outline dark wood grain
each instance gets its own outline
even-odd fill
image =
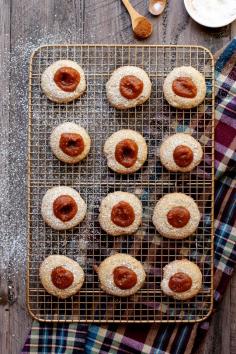
[[[2,220],[7,226],[0,231],[14,235],[22,234],[22,242],[26,244],[26,202],[23,196],[26,192],[27,126],[27,116],[26,111],[22,109],[22,100],[27,100],[27,75],[25,63],[28,59],[28,48],[49,42],[74,43],[78,42],[91,43],[137,43],[133,36],[129,16],[121,2],[117,0],[66,0],[0,0],[0,21],[1,25],[0,34],[0,62],[1,66],[0,97],[1,126],[0,133],[1,144],[0,165],[1,196],[9,201],[9,205],[14,205],[9,210],[14,216],[14,209],[20,219],[12,217],[10,229],[7,220]],[[182,0],[169,0],[167,9],[162,16],[156,18],[148,14],[145,1],[133,0],[132,3],[140,13],[147,15],[154,25],[154,34],[144,43],[163,44],[197,44],[205,46],[214,51],[225,45],[236,33],[236,24],[215,30],[207,29],[197,24],[189,18],[184,8]],[[9,279],[3,280],[3,272],[0,259],[0,292],[7,293],[7,285],[12,285],[14,293],[17,298],[13,305],[0,305],[0,353],[13,354],[19,353],[31,324],[31,320],[27,312],[25,298],[25,263],[22,263],[20,269],[13,269],[14,275]],[[213,320],[206,340],[199,349],[198,354],[230,354],[236,352],[236,302],[235,298],[236,284],[236,276],[234,276],[222,303]],[[10,49],[14,58],[18,52],[17,65],[13,65],[10,70],[6,70],[10,56]],[[12,173],[8,166],[14,166],[16,173]],[[20,150],[22,154],[18,156],[15,152]],[[14,145],[14,150],[9,146]],[[2,250],[0,246],[0,258]]]
[[[235,353],[236,349],[236,323],[235,318],[236,312],[235,307],[236,303],[235,299],[236,289],[236,274],[232,277],[230,284],[227,289],[222,302],[213,317],[210,327],[209,331],[205,339],[201,344],[198,350],[195,354],[231,354]]]
[[[21,197],[26,194],[27,143],[27,133],[28,119],[27,112],[23,109],[27,103],[27,81],[28,63],[30,52],[28,48],[52,41],[55,42],[81,42],[83,35],[82,31],[83,25],[83,4],[79,1],[49,1],[45,0],[40,2],[29,0],[19,1],[13,0],[11,1],[5,1],[6,12],[2,16],[2,24],[5,20],[4,30],[7,31],[5,38],[9,47],[8,49],[1,52],[6,53],[5,61],[11,50],[14,59],[9,71],[10,78],[6,83],[6,89],[10,81],[9,117],[5,116],[4,121],[4,128],[6,132],[10,131],[10,135],[8,139],[9,146],[14,146],[14,150],[10,149],[10,156],[4,160],[11,166],[14,166],[14,170],[9,169],[9,175],[5,179],[9,197],[9,204],[14,206],[17,216],[14,220],[14,210],[10,209],[12,216],[12,221],[9,229],[5,231],[12,235],[19,235],[20,232],[26,247],[26,234],[25,230],[26,220],[26,198]],[[26,264],[20,264],[21,268],[14,270],[16,274],[12,278],[12,285],[16,301],[10,306],[0,307],[1,319],[5,325],[0,327],[2,339],[0,343],[0,353],[19,353],[29,330],[31,323],[31,319],[28,314],[26,304],[25,284]],[[5,89],[4,82],[0,82],[3,86],[1,92],[9,92]],[[16,151],[21,151],[21,154],[17,154]],[[7,20],[6,15],[10,18]],[[11,282],[10,278],[7,282]]]
[[[230,305],[226,310],[228,313],[229,311],[231,315],[230,332],[230,353],[236,353],[236,309],[236,277],[234,274],[234,278],[233,276],[230,287]]]
[[[0,160],[0,182],[1,190],[0,215],[6,215],[5,214],[4,209],[4,202],[8,196],[8,136],[9,114],[9,88],[10,82],[9,77],[9,73],[7,69],[7,63],[9,62],[10,54],[10,7],[8,2],[1,3],[0,19],[0,23],[3,24],[0,29],[0,78],[1,76],[0,85],[0,113],[1,117],[0,124],[0,138],[2,149],[1,147]],[[8,348],[9,335],[10,331],[9,324],[9,316],[7,300],[8,293],[7,280],[5,274],[5,265],[3,259],[3,254],[4,250],[1,241],[2,234],[7,231],[3,225],[0,229],[1,234],[0,235],[0,352],[4,353],[5,348]],[[1,223],[6,224],[6,218],[3,216],[1,219]]]

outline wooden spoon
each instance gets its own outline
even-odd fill
[[[149,22],[146,17],[143,16],[138,13],[132,6],[129,1],[130,0],[122,0],[123,3],[129,13],[131,19],[133,32],[134,32],[136,36],[140,39],[144,39],[150,36],[152,32],[153,28],[152,23]]]
[[[148,8],[150,13],[154,15],[160,15],[164,10],[166,6],[167,2],[167,0],[149,0],[149,8]]]

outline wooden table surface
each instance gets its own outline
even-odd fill
[[[40,0],[0,0],[0,39],[0,71],[1,75],[0,86],[0,101],[1,119],[0,140],[1,144],[0,161],[0,181],[1,195],[0,212],[2,219],[0,230],[0,295],[3,299],[0,303],[0,354],[12,354],[19,353],[31,324],[31,320],[28,314],[25,301],[26,237],[26,188],[27,132],[27,64],[30,53],[33,49],[41,44],[54,43],[137,43],[132,34],[129,17],[120,0]],[[214,52],[224,46],[236,33],[236,23],[223,28],[213,30],[204,28],[190,19],[185,10],[182,0],[171,0],[163,15],[159,19],[148,15],[146,1],[132,0],[132,4],[143,14],[147,15],[154,24],[154,33],[145,43],[162,44],[196,44],[205,46]],[[213,319],[206,341],[202,345],[198,353],[215,354],[223,354],[236,353],[236,276],[234,276],[222,302]],[[13,304],[5,303],[4,298],[10,284],[10,300]],[[5,261],[10,253],[9,264]]]

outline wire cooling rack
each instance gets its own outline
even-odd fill
[[[198,322],[208,316],[212,308],[213,236],[213,111],[214,107],[213,68],[213,57],[206,48],[194,46],[144,46],[110,45],[46,45],[36,50],[31,58],[29,86],[29,182],[28,186],[29,212],[28,305],[31,315],[42,321],[118,322]],[[195,234],[190,238],[180,241],[164,239],[156,232],[151,220],[155,203],[164,195],[173,191],[183,192],[193,197],[199,206],[202,216],[200,224]],[[143,288],[136,294],[128,298],[117,298],[103,293],[100,289],[97,275],[94,273],[93,266],[115,252],[129,253],[142,262],[147,273],[147,279]],[[101,199],[111,192],[120,190],[135,193],[142,201],[144,212],[142,225],[134,236],[110,237],[102,231],[98,222],[98,210]],[[78,227],[68,231],[55,231],[44,224],[40,211],[42,198],[49,187],[63,185],[71,186],[79,191],[89,207],[86,218]],[[149,151],[148,160],[141,170],[135,174],[123,176],[109,170],[102,150],[105,141],[113,132],[125,128],[133,129],[143,134],[147,142]],[[135,65],[143,68],[148,74],[152,82],[152,93],[150,99],[141,106],[123,111],[112,108],[106,98],[105,85],[114,69],[124,65]],[[41,90],[40,85],[41,74],[50,64],[59,59],[70,59],[79,63],[84,69],[87,81],[87,92],[79,99],[69,104],[56,104],[48,100]],[[66,300],[59,300],[46,293],[39,280],[39,265],[50,254],[63,254],[79,262],[85,271],[86,279],[80,293]],[[203,103],[197,108],[186,111],[178,110],[169,106],[163,96],[162,86],[164,78],[174,67],[191,65],[205,75],[207,86],[207,95]],[[184,174],[170,173],[161,166],[159,156],[159,149],[162,139],[178,131],[189,132],[202,143],[205,158],[193,172]],[[160,289],[163,267],[170,261],[184,257],[197,263],[203,274],[203,288],[195,298],[185,302],[178,301],[164,295]],[[54,127],[65,121],[73,121],[87,129],[92,139],[92,147],[87,159],[80,163],[72,166],[60,162],[52,155],[49,145],[49,136]]]

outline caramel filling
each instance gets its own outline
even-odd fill
[[[60,289],[65,289],[69,287],[73,282],[74,280],[74,276],[72,272],[68,270],[61,266],[58,266],[52,270],[51,277],[52,282],[54,285],[56,287]]]
[[[118,266],[120,267],[116,267],[113,272],[113,277],[115,285],[121,289],[125,289],[123,290],[129,289],[136,285],[137,281],[137,276],[135,272],[127,267],[123,266]]]
[[[119,85],[121,95],[126,98],[129,99],[134,99],[136,98],[142,93],[143,89],[143,81],[133,75],[126,75],[128,76],[124,76],[120,81],[120,87]]]
[[[192,285],[192,280],[187,274],[180,272],[176,273],[170,278],[169,285],[168,283],[170,289],[175,292],[179,293],[184,292],[190,289]]]
[[[54,77],[54,81],[59,88],[66,92],[73,92],[76,88],[78,85],[80,81],[80,75],[78,71],[73,68],[69,67],[63,67],[59,69],[58,69],[55,74]]]
[[[111,218],[112,222],[118,226],[123,227],[127,227],[131,225],[134,221],[135,219],[135,215],[133,207],[128,203],[123,201],[122,201],[117,204],[113,206],[111,214]]]
[[[194,98],[197,94],[197,88],[191,78],[187,77],[179,77],[173,81],[172,85],[172,89],[176,95],[186,98]]]
[[[67,195],[62,195],[55,199],[55,200],[53,203],[53,211],[55,216],[59,219],[64,222],[66,222],[72,219],[76,214],[78,209],[77,204],[73,198],[71,196]]]
[[[130,139],[126,139],[121,141],[116,145],[115,152],[115,157],[118,163],[119,163],[127,168],[132,167],[135,163],[137,160],[138,150],[138,146],[135,141],[134,141]]]
[[[180,145],[176,147],[173,153],[173,157],[176,164],[180,167],[186,167],[190,165],[193,160],[193,151],[187,146],[184,145]]]
[[[181,228],[185,226],[189,221],[190,217],[190,214],[188,210],[184,207],[174,207],[168,212],[167,217],[169,224],[176,228]]]
[[[83,152],[85,147],[84,142],[84,141],[81,135],[76,133],[63,133],[60,138],[59,145],[59,146],[64,153],[72,157],[78,156],[79,155]]]

